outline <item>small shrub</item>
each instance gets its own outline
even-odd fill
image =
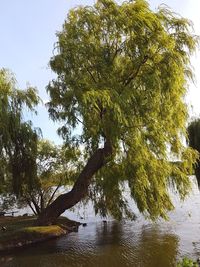
[[[193,260],[186,257],[181,260],[183,261],[178,262],[177,267],[199,267],[198,263],[193,261]]]

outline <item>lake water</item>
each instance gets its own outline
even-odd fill
[[[193,177],[193,190],[190,196],[184,202],[180,202],[177,196],[173,196],[176,209],[169,214],[171,220],[167,221],[160,220],[155,223],[145,220],[140,214],[135,221],[123,221],[119,222],[112,220],[108,220],[106,224],[99,218],[94,216],[89,207],[89,212],[86,212],[84,222],[87,222],[87,227],[80,226],[78,233],[72,233],[61,238],[19,250],[13,254],[4,256],[0,256],[0,266],[3,267],[94,267],[121,267],[125,266],[136,267],[167,267],[176,266],[176,262],[180,257],[187,256],[195,259],[200,256],[200,193],[197,187],[195,179]],[[73,219],[77,216],[73,214],[65,213]]]

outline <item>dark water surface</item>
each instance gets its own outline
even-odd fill
[[[176,266],[177,259],[183,256],[188,256],[195,259],[200,256],[200,194],[195,183],[194,183],[192,195],[186,201],[182,203],[174,195],[174,202],[176,206],[176,210],[170,213],[170,220],[167,222],[160,220],[155,223],[147,221],[140,215],[136,221],[127,221],[117,222],[111,220],[104,224],[100,219],[90,216],[84,220],[88,222],[87,227],[80,227],[78,233],[72,233],[67,236],[40,244],[27,248],[19,250],[13,254],[0,258],[0,267],[62,267],[66,266],[71,267],[121,267],[125,266],[138,267],[167,267]]]

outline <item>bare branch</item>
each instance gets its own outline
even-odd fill
[[[47,207],[50,205],[56,193],[60,187],[61,185],[61,180],[60,182],[57,187],[56,187],[49,200],[47,204]]]

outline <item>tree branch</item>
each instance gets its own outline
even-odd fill
[[[26,203],[27,201],[28,205],[31,209],[36,216],[37,214],[36,210],[32,207],[31,202],[27,197],[26,199]]]
[[[92,178],[95,173],[100,169],[109,161],[112,154],[112,146],[110,140],[106,140],[105,145],[104,143],[104,148],[98,148],[90,158],[80,174],[77,179],[71,191],[61,195],[48,206],[39,216],[37,221],[37,225],[46,225],[53,224],[60,215],[67,209],[71,208],[76,204],[88,194],[88,188]]]
[[[96,79],[95,78],[89,69],[85,66],[86,71],[87,71],[95,84],[97,83]]]
[[[57,191],[61,185],[61,181],[54,191],[51,196],[47,204],[47,207],[50,205]]]
[[[33,204],[37,213],[38,214],[42,213],[41,212],[40,208],[35,199],[32,195],[30,195],[31,199],[31,201]]]
[[[135,72],[131,73],[127,79],[125,80],[124,85],[125,86],[127,86],[138,74],[142,66],[147,62],[148,58],[148,56],[144,56],[144,58],[140,64],[137,68]]]

